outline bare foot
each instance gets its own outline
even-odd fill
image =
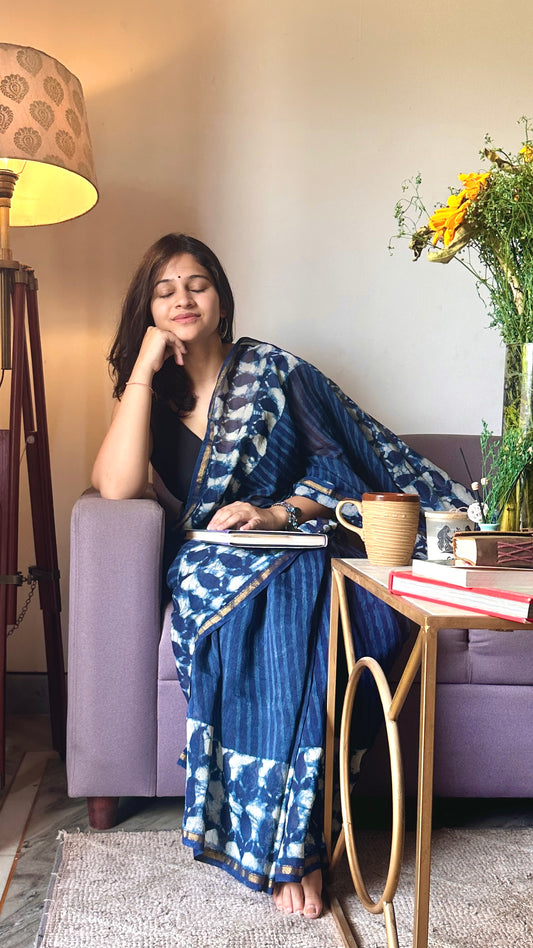
[[[303,877],[301,884],[297,883],[275,883],[273,893],[274,904],[278,910],[286,914],[300,914],[307,918],[318,918],[322,910],[322,871],[318,869]]]

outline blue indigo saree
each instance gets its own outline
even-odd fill
[[[322,781],[329,610],[329,562],[332,556],[356,555],[335,533],[334,508],[342,497],[360,497],[365,490],[417,492],[424,508],[461,506],[472,501],[466,491],[363,411],[334,384],[310,364],[271,345],[246,338],[235,343],[221,370],[211,402],[208,425],[176,536],[177,551],[167,577],[173,596],[172,638],[179,678],[188,702],[188,733],[184,761],[187,771],[183,839],[197,858],[220,866],[250,887],[271,892],[274,882],[300,881],[303,875],[325,864],[322,831]],[[332,510],[332,520],[309,521],[300,529],[330,533],[328,548],[272,551],[222,547],[183,539],[184,529],[206,527],[217,508],[239,500],[266,507],[293,494],[308,497]],[[400,617],[362,591],[353,588],[351,607],[356,654],[372,655],[389,669],[407,633]],[[378,710],[370,694],[358,714],[357,747],[368,747],[376,731]],[[416,547],[424,553],[423,524]]]

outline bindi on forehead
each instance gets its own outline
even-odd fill
[[[181,273],[172,273],[167,276],[166,279],[175,279],[181,280],[182,276],[186,279],[205,279],[210,280],[209,273],[193,272],[191,273],[186,273],[182,275]]]

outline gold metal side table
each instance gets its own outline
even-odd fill
[[[370,565],[366,559],[332,559],[332,574],[325,765],[325,838],[330,862],[329,903],[344,944],[348,948],[358,948],[352,929],[334,893],[334,871],[346,847],[353,884],[364,908],[374,914],[384,914],[388,948],[399,948],[393,901],[398,886],[403,855],[404,821],[403,772],[397,725],[398,718],[417,673],[420,668],[420,701],[413,948],[427,948],[429,921],[436,673],[438,633],[441,628],[482,628],[500,630],[524,629],[524,624],[392,594],[387,590],[390,567]],[[391,853],[387,878],[381,898],[374,902],[368,893],[359,867],[352,825],[349,782],[351,717],[357,684],[364,668],[369,668],[376,681],[383,706],[390,752],[393,817]],[[395,692],[392,697],[383,670],[372,658],[355,658],[346,591],[346,581],[354,582],[416,624],[419,631]],[[334,850],[332,850],[332,814],[334,769],[336,680],[340,621],[349,677],[344,697],[340,737],[339,760],[342,815],[342,830]]]

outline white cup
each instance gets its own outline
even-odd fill
[[[424,510],[426,522],[427,542],[427,560],[440,560],[451,559],[453,555],[452,537],[455,533],[473,529],[473,525],[469,518],[467,508],[457,508],[450,510]]]

